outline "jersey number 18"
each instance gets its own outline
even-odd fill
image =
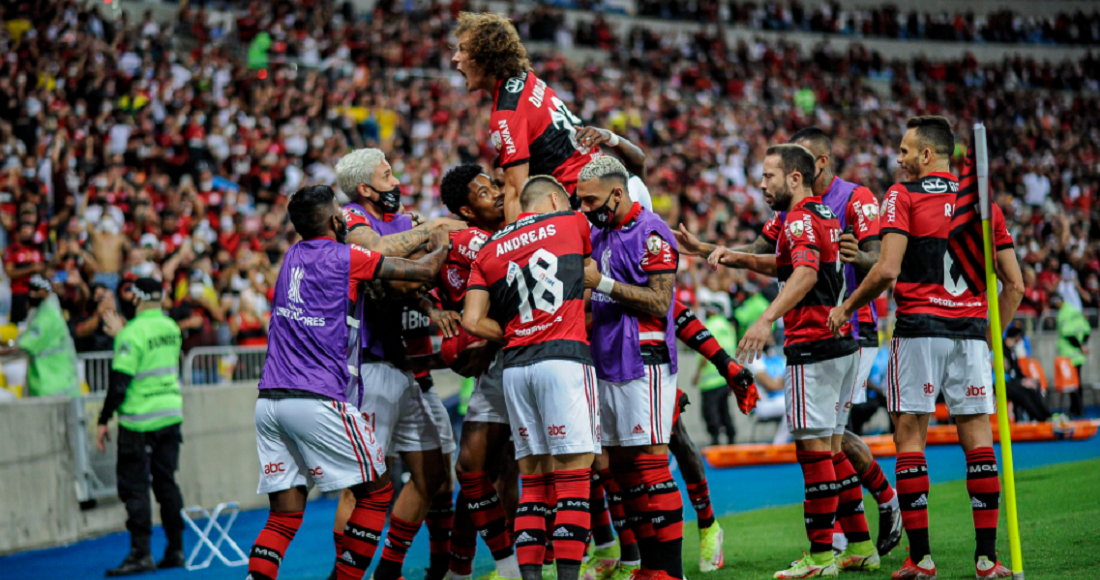
[[[558,257],[544,249],[537,249],[528,261],[528,269],[535,282],[533,288],[529,288],[529,281],[524,273],[523,268],[513,262],[509,262],[509,267],[517,273],[509,284],[516,283],[520,298],[520,319],[522,323],[529,323],[533,321],[533,307],[549,314],[554,314],[560,307],[563,301],[564,285],[556,276],[558,267]],[[550,300],[546,299],[549,293]]]

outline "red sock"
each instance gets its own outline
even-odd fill
[[[448,491],[444,491],[436,495],[432,502],[425,523],[429,533],[430,547],[429,578],[442,578],[448,568],[450,548],[450,541],[454,517],[453,495]]]
[[[998,475],[998,463],[992,447],[980,447],[966,453],[967,465],[967,490],[971,500],[976,539],[975,561],[979,556],[985,556],[991,561],[996,561],[996,539],[999,514],[999,504],[1001,485]]]
[[[626,513],[623,504],[623,498],[621,490],[618,484],[612,476],[610,469],[600,471],[601,481],[605,490],[613,525],[619,536],[620,544],[635,544],[636,542],[632,531],[627,525]]]
[[[623,491],[623,504],[627,519],[627,525],[633,532],[641,553],[642,568],[649,570],[656,570],[658,565],[658,551],[656,547],[656,540],[650,515],[650,499],[647,487],[641,472],[634,461],[611,461],[611,470],[619,486]]]
[[[275,580],[284,555],[289,544],[293,539],[302,522],[304,512],[279,512],[271,511],[265,527],[259,535],[251,550],[248,570],[251,577],[255,580]]]
[[[590,482],[590,504],[591,526],[592,530],[591,539],[598,546],[608,545],[614,542],[614,533],[611,522],[611,517],[607,505],[603,484],[599,473],[593,470]]]
[[[552,488],[552,475],[521,475],[522,484],[519,504],[516,516],[516,554],[520,566],[536,566],[540,569],[543,564],[546,547],[546,520]]]
[[[802,469],[805,487],[804,518],[807,535],[811,543],[811,553],[828,552],[832,550],[832,537],[838,503],[838,487],[830,451],[796,451],[797,459]]]
[[[864,473],[860,474],[860,478],[861,482],[875,498],[877,503],[881,505],[888,503],[896,496],[895,491],[883,473],[880,466],[876,460],[872,460],[870,465]]]
[[[491,480],[485,472],[461,474],[457,477],[467,502],[466,506],[471,520],[493,555],[494,560],[501,560],[513,554],[512,544],[505,521],[505,514],[502,503]]]
[[[683,578],[682,562],[683,512],[682,497],[669,469],[669,460],[667,455],[639,455],[636,463],[641,469],[643,478],[646,483],[650,506],[650,516],[659,553],[659,569],[666,572],[673,578]]]
[[[905,452],[897,454],[896,471],[896,479],[898,499],[905,531],[910,543],[910,558],[915,562],[920,562],[924,556],[930,554],[930,548],[928,530],[928,514],[927,510],[930,486],[925,456],[923,452]]]
[[[370,565],[382,535],[386,514],[393,497],[392,483],[358,500],[345,528],[342,544],[343,552],[336,562],[337,580],[360,580]]]
[[[698,528],[701,530],[708,528],[714,523],[715,518],[710,498],[709,489],[706,479],[696,484],[686,483],[689,498],[697,515]]]
[[[422,522],[410,522],[401,519],[391,513],[389,530],[386,539],[380,562],[374,574],[375,580],[397,580],[402,577],[403,563]]]
[[[343,551],[342,543],[343,545],[343,532],[334,531],[333,535],[334,537],[335,551],[336,557],[338,560],[341,556]]]
[[[552,535],[557,562],[580,565],[584,557],[586,541],[590,531],[590,520],[591,472],[590,468],[573,470],[563,470],[554,472],[554,486],[557,499],[554,530]]]
[[[832,460],[836,479],[839,485],[839,494],[837,512],[837,522],[842,529],[845,536],[849,542],[862,542],[871,540],[863,503],[863,494],[859,479],[847,456],[842,452],[834,454]]]
[[[457,576],[472,576],[472,566],[476,551],[477,530],[469,516],[465,495],[460,491],[456,503],[453,527],[451,533],[449,570]]]

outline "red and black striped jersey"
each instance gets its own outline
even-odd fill
[[[851,225],[858,244],[879,239],[879,227],[878,223],[879,205],[878,200],[868,188],[856,185],[834,177],[833,181],[822,200],[831,209],[838,219],[841,230]],[[859,325],[858,332],[860,346],[875,347],[879,345],[877,328],[878,314],[871,303],[859,309],[855,317]],[[775,212],[765,224],[761,234],[775,246],[785,221],[785,212]],[[852,264],[845,264],[843,268],[846,279],[846,298],[852,294],[866,275]]]
[[[777,276],[784,285],[797,267],[810,267],[817,271],[817,281],[797,305],[784,315],[785,340],[784,349],[788,365],[796,365],[827,360],[855,352],[859,348],[851,333],[851,323],[846,323],[842,330],[844,336],[837,339],[828,328],[827,321],[830,310],[841,303],[845,294],[845,277],[839,257],[839,241],[841,230],[836,216],[822,201],[821,196],[812,196],[801,201],[786,213],[785,224],[779,232],[776,258]]]
[[[588,162],[602,154],[598,147],[583,155],[576,146],[575,136],[584,123],[570,111],[553,90],[531,72],[527,72],[523,76],[510,78],[499,82],[493,93],[493,107],[490,120],[490,139],[500,155],[500,164],[503,169],[529,162],[529,175],[553,175],[572,195],[580,171]]]
[[[522,366],[549,359],[570,359],[591,363],[584,303],[584,263],[591,254],[590,225],[583,215],[568,211],[546,214],[522,214],[517,221],[493,235],[480,251],[470,273],[468,289],[487,290],[490,295],[490,317],[500,323],[505,333],[504,366]]]
[[[988,309],[986,295],[969,289],[949,251],[949,241],[954,211],[960,184],[954,174],[935,172],[913,182],[895,184],[887,191],[880,220],[880,235],[898,234],[908,236],[908,243],[894,291],[897,320],[893,335],[901,337],[941,337],[985,339],[988,322]],[[996,251],[1013,247],[1013,241],[1006,228],[1004,215],[994,203],[992,229]]]
[[[440,272],[440,296],[444,309],[456,311],[462,310],[469,277],[472,266],[479,252],[488,240],[491,234],[473,226],[463,230],[450,232],[450,250],[442,268]]]

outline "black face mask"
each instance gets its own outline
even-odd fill
[[[123,300],[119,299],[119,313],[127,320],[132,320],[136,315],[136,304],[130,301]]]
[[[347,239],[348,229],[346,221],[341,217],[337,217],[337,225],[335,233],[335,240],[340,244],[345,244]]]
[[[614,218],[621,201],[618,201],[614,209],[610,208],[609,205],[612,195],[609,195],[604,204],[598,208],[583,213],[593,226],[605,229],[611,228],[614,222]]]
[[[379,199],[375,203],[386,213],[397,213],[400,209],[400,201],[401,195],[400,186],[397,186],[391,190],[387,191],[380,191],[367,184],[367,186],[372,190],[379,194]]]
[[[45,299],[41,297],[28,296],[28,300],[31,307],[36,307],[40,306]]]

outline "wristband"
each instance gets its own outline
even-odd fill
[[[601,279],[596,288],[597,291],[606,295],[610,296],[615,284],[615,280],[606,276],[601,275]]]
[[[617,147],[620,143],[620,137],[616,134],[611,131],[611,137],[608,139],[607,144],[608,146],[613,148]]]

